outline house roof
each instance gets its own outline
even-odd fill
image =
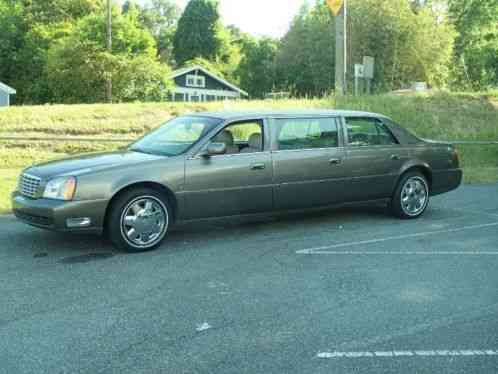
[[[199,65],[194,65],[186,67],[173,71],[173,72],[170,78],[174,79],[185,74],[195,70],[199,70],[203,72],[203,73],[220,82],[238,92],[245,96],[249,96],[247,92],[232,84],[215,74],[209,71],[205,68]]]
[[[16,90],[1,82],[0,83],[0,89],[8,94],[13,95],[11,94],[16,94]]]

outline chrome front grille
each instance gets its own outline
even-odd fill
[[[31,198],[36,198],[38,193],[39,188],[41,181],[41,179],[35,176],[33,176],[25,173],[21,175],[21,179],[19,188],[22,195]]]

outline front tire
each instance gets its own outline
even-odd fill
[[[134,253],[148,251],[154,249],[161,244],[167,234],[171,219],[171,210],[167,198],[162,194],[156,190],[145,188],[138,188],[123,192],[113,203],[106,222],[108,237],[115,247],[124,251]]]
[[[428,205],[430,192],[428,182],[425,176],[419,172],[414,171],[412,172],[408,172],[402,175],[395,190],[391,203],[391,209],[396,216],[402,219],[414,219],[420,217],[425,211]]]

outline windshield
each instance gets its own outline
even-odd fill
[[[180,117],[173,119],[131,145],[130,150],[138,152],[145,153],[168,156],[175,156],[184,153],[200,140],[203,136],[222,121],[219,119],[204,117]]]

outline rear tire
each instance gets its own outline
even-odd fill
[[[171,208],[166,197],[161,193],[153,189],[145,188],[137,188],[122,193],[112,204],[106,222],[106,229],[109,239],[116,248],[127,252],[134,253],[149,251],[154,249],[159,246],[164,239],[167,233],[172,220]]]
[[[421,173],[413,170],[402,175],[395,190],[391,203],[391,209],[394,215],[402,219],[414,219],[420,217],[425,211],[428,205],[430,191],[428,182],[425,176]]]

